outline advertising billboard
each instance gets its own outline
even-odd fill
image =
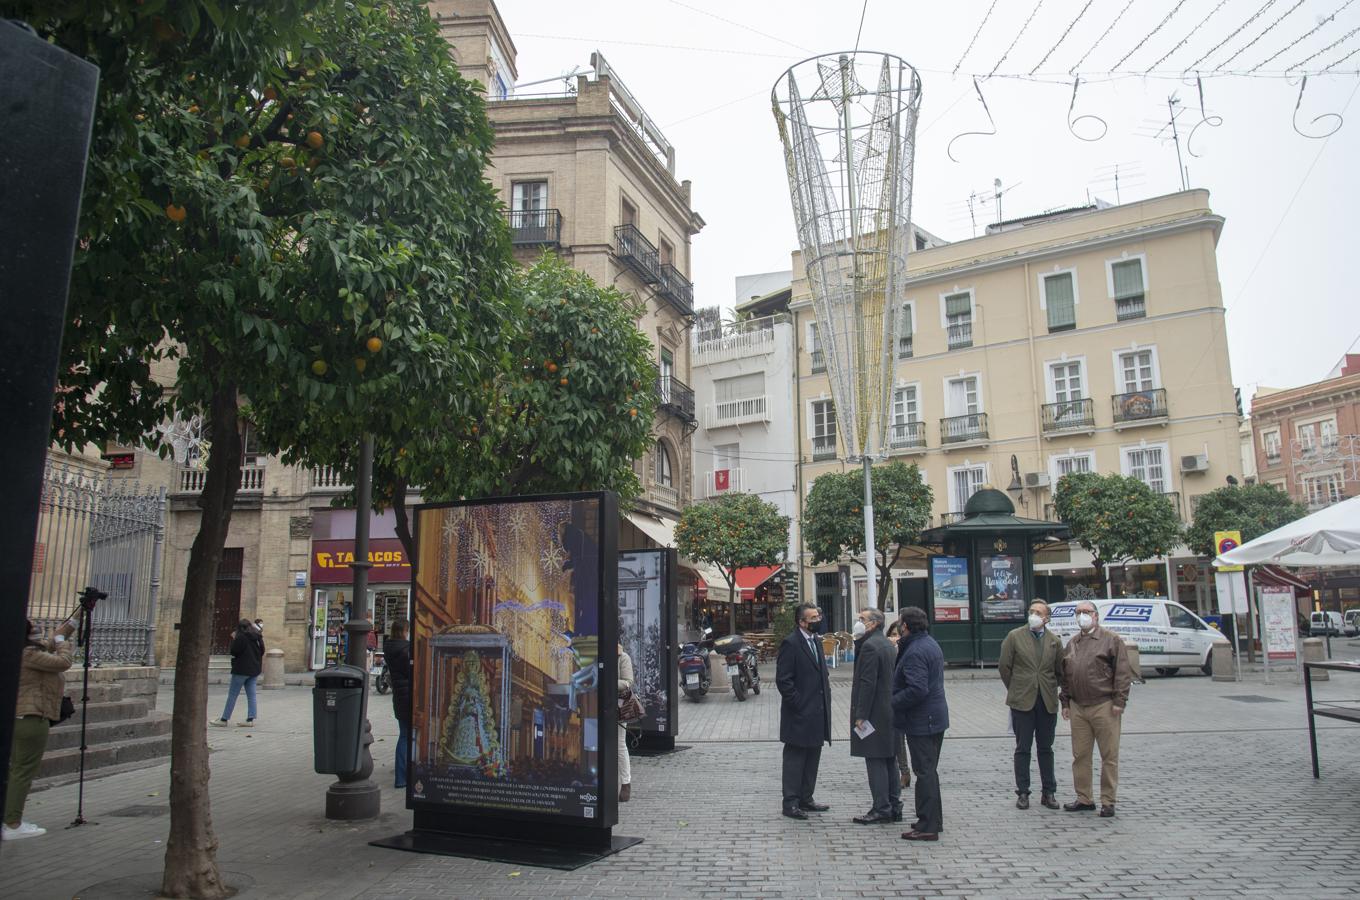
[[[1293,663],[1297,661],[1297,609],[1293,589],[1289,587],[1260,587],[1258,591],[1261,627],[1267,664],[1280,662]]]
[[[676,551],[668,549],[622,551],[619,555],[618,589],[619,642],[632,661],[634,673],[634,690],[647,713],[637,724],[644,745],[658,743],[672,746],[676,728],[675,663],[673,649],[676,644]]]
[[[932,589],[935,622],[967,622],[970,616],[968,559],[963,557],[931,556],[930,561],[930,574]]]
[[[1023,563],[1023,559],[1018,556],[995,555],[980,558],[982,588],[981,617],[983,621],[1002,621],[1024,617],[1026,609]]]
[[[616,820],[617,689],[617,507],[613,494],[594,493],[429,505],[415,507],[412,721],[407,791],[418,829],[425,811],[446,827],[451,815],[608,829]]]

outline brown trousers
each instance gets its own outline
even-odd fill
[[[1119,748],[1122,718],[1114,715],[1112,701],[1106,701],[1099,704],[1084,706],[1074,703],[1070,704],[1071,739],[1073,754],[1072,770],[1074,787],[1078,802],[1092,803],[1092,768],[1093,744],[1098,745],[1101,759],[1101,805],[1113,806],[1116,802]]]

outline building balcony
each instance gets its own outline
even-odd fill
[[[813,462],[833,460],[837,459],[837,440],[835,434],[829,435],[820,435],[812,437],[812,458]]]
[[[205,486],[207,477],[207,469],[181,467],[177,470],[176,485],[178,494],[196,495],[201,494]],[[264,488],[265,472],[265,465],[244,465],[241,472],[241,481],[237,491],[238,495],[249,494],[261,494]]]
[[[691,364],[696,367],[773,353],[775,348],[775,333],[772,325],[780,318],[775,316],[754,320],[758,323],[764,323],[765,327],[745,327],[708,340],[695,342]]]
[[[550,247],[561,247],[561,213],[556,209],[512,211],[507,212],[512,245],[517,246]]]
[[[888,441],[888,447],[891,452],[925,451],[926,445],[925,422],[913,421],[912,422],[896,423],[889,426]]]
[[[679,510],[679,492],[674,486],[661,484],[654,481],[648,485],[648,499],[658,505],[670,509]]]
[[[940,515],[940,525],[943,526],[951,525],[962,521],[966,515],[964,512],[947,512]]]
[[[312,490],[318,492],[343,492],[351,489],[352,485],[349,479],[338,469],[328,466],[313,468],[310,473],[311,486]]]
[[[1042,433],[1047,436],[1077,432],[1093,433],[1095,429],[1094,414],[1094,401],[1090,398],[1083,398],[1056,403],[1047,403],[1042,406]]]
[[[810,351],[811,369],[812,374],[822,373],[826,371],[825,351],[817,350]]]
[[[948,349],[952,350],[972,347],[973,343],[972,328],[971,322],[948,325],[947,329]]]
[[[948,417],[940,419],[941,441],[942,445],[954,446],[980,444],[989,442],[987,414],[983,413]]]
[[[704,424],[706,429],[712,429],[751,423],[763,423],[770,422],[768,398],[763,396],[714,403],[706,407]]]
[[[1282,455],[1279,449],[1273,450],[1266,450],[1264,455],[1266,467],[1270,467],[1275,466],[1280,464],[1282,460]]]
[[[1166,425],[1168,418],[1168,412],[1166,390],[1158,388],[1112,395],[1113,422],[1116,430],[1155,424]]]
[[[731,492],[741,492],[745,490],[744,479],[744,470],[740,468],[713,469],[705,474],[705,498],[713,498]]]
[[[663,298],[667,299],[680,315],[691,318],[694,314],[693,303],[693,285],[672,264],[664,263],[659,266],[660,284],[658,292]]]
[[[1115,302],[1117,321],[1121,321],[1145,317],[1145,295],[1138,294],[1121,298],[1116,298]]]
[[[907,335],[898,338],[897,359],[903,359],[913,357],[913,335]]]
[[[673,376],[660,376],[657,381],[657,388],[660,411],[678,418],[687,423],[697,422],[695,411],[695,395],[693,390]]]
[[[621,225],[614,228],[615,242],[615,253],[618,260],[635,272],[645,284],[658,284],[662,282],[662,277],[658,251],[634,225]]]

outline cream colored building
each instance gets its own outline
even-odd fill
[[[1120,206],[1070,210],[992,226],[983,237],[919,250],[911,255],[889,428],[888,458],[918,463],[935,494],[934,523],[959,515],[970,495],[982,486],[1009,487],[1014,456],[1023,489],[1017,492],[1017,515],[1051,519],[1052,486],[1069,471],[1121,472],[1139,478],[1170,499],[1187,522],[1198,497],[1243,472],[1215,249],[1224,221],[1209,208],[1207,191],[1193,190]],[[798,324],[801,484],[805,497],[817,475],[848,468],[817,343],[816,325],[806,280],[794,280],[792,306]],[[1146,590],[1179,598],[1193,608],[1208,608],[1207,570],[1184,547],[1170,557],[1110,572],[1113,595]],[[1075,547],[1069,556],[1049,554],[1036,565],[1036,574],[1062,575],[1066,585],[1090,582],[1089,556]],[[839,596],[837,567],[804,568],[805,598]],[[795,276],[804,269],[794,253]]]

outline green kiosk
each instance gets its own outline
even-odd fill
[[[980,665],[996,663],[1001,645],[1007,633],[1025,621],[1033,593],[1033,560],[1036,549],[1048,544],[1066,541],[1071,536],[1068,527],[1060,523],[1016,517],[1011,499],[995,488],[982,488],[968,500],[962,520],[922,532],[920,543],[940,550],[928,556],[929,589],[927,600],[932,632],[949,663]]]

